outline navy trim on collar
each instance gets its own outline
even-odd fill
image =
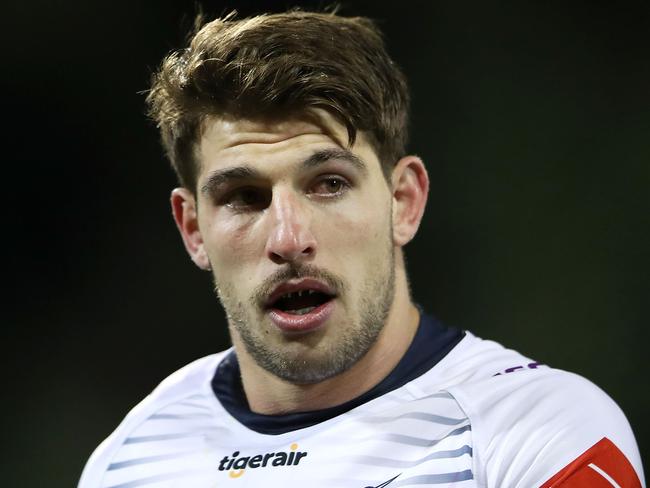
[[[242,386],[239,363],[233,350],[219,363],[211,383],[213,391],[224,408],[237,420],[250,429],[260,433],[276,435],[308,427],[335,417],[400,387],[423,374],[437,364],[465,335],[464,331],[444,325],[434,318],[421,313],[421,317],[415,337],[405,354],[392,372],[372,389],[356,398],[341,405],[320,410],[279,415],[265,415],[251,412]]]

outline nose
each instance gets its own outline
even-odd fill
[[[310,229],[310,224],[306,209],[301,209],[296,195],[275,193],[273,197],[269,209],[269,215],[271,228],[268,236],[265,250],[267,257],[277,264],[309,260],[314,256],[316,249],[316,241]]]

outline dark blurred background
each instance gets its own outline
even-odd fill
[[[342,13],[376,18],[386,34],[389,50],[409,77],[413,95],[411,151],[426,159],[432,183],[430,202],[420,234],[407,248],[415,299],[446,322],[503,343],[541,361],[587,376],[613,397],[627,414],[646,460],[650,449],[649,388],[647,376],[650,224],[650,5],[647,1],[497,2],[469,1],[406,2],[342,1]],[[156,130],[143,116],[143,101],[150,74],[166,52],[182,44],[196,10],[194,1],[148,0],[13,2],[3,3],[2,56],[4,204],[7,312],[3,321],[4,393],[2,474],[6,487],[74,487],[86,458],[132,406],[166,376],[189,361],[227,347],[223,313],[212,294],[210,278],[191,265],[172,222],[167,199],[175,181],[159,147]],[[244,15],[291,6],[324,7],[326,2],[203,1],[204,10],[212,17],[235,7]]]

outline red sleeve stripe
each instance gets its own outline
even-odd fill
[[[540,488],[642,488],[638,475],[629,461],[616,445],[607,438],[603,438],[548,480]]]

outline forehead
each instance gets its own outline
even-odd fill
[[[266,166],[265,162],[273,161],[274,165],[279,162],[292,163],[302,159],[316,151],[326,148],[335,148],[348,149],[348,136],[347,129],[326,112],[321,111],[308,118],[296,118],[277,120],[257,120],[214,117],[207,119],[203,126],[198,148],[200,165],[199,178],[211,170],[244,164]],[[378,163],[374,150],[368,142],[363,132],[359,132],[351,151],[371,166],[373,158]]]

